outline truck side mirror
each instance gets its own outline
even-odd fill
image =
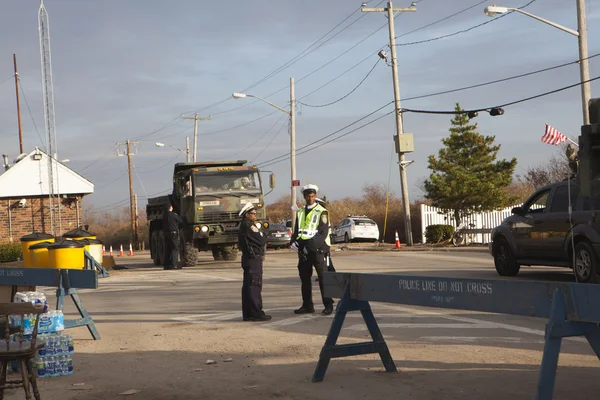
[[[275,174],[273,173],[271,173],[269,177],[270,189],[274,189],[276,185]]]

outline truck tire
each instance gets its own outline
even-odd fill
[[[155,265],[157,266],[162,265],[160,255],[160,249],[161,245],[159,232],[154,231],[152,234],[151,239],[151,249],[152,259]]]
[[[592,246],[586,241],[578,242],[575,248],[575,265],[573,269],[577,283],[600,283],[600,268],[598,264],[597,257]]]
[[[234,261],[237,259],[238,251],[237,246],[233,246],[231,247],[226,247],[222,249],[223,259],[227,261]]]
[[[193,242],[183,241],[182,246],[182,251],[181,258],[183,267],[191,267],[196,266],[197,262],[198,254],[198,250],[194,246]]]
[[[223,260],[223,253],[222,249],[218,247],[213,247],[212,250],[213,257],[215,261],[219,261]]]
[[[514,254],[507,240],[502,237],[494,240],[493,245],[493,252],[495,268],[500,276],[516,276],[520,270],[520,266],[517,262]]]
[[[164,235],[162,231],[161,230],[158,234],[157,239],[157,255],[159,264],[157,265],[164,265],[165,261],[165,242]]]

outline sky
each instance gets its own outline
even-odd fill
[[[394,118],[391,104],[348,128],[342,129],[393,101],[392,69],[375,54],[390,43],[385,15],[360,12],[360,2],[344,0],[263,1],[123,0],[44,0],[50,26],[58,159],[95,184],[95,193],[86,197],[84,205],[97,212],[127,206],[129,194],[127,159],[116,154],[126,140],[140,142],[133,147],[133,185],[143,210],[147,198],[170,190],[174,162],[185,162],[186,135],[193,145],[193,120],[180,118],[181,114],[212,118],[198,122],[198,161],[243,159],[262,167],[265,186],[270,172],[276,175],[277,187],[267,198],[267,204],[290,192],[290,160],[275,158],[290,155],[290,140],[287,115],[256,99],[232,99],[232,92],[242,92],[264,98],[284,109],[290,106],[289,78],[295,78],[297,175],[302,185],[313,183],[331,200],[360,195],[365,184],[385,184],[398,196],[401,192],[397,157],[393,152]],[[575,64],[530,76],[458,92],[409,100],[416,97],[500,79],[578,60],[577,37],[515,12],[497,20],[484,15],[484,7],[493,3],[474,0],[418,0],[417,11],[396,15],[395,22],[400,91],[403,107],[424,110],[452,110],[457,101],[466,109],[492,107],[578,83],[579,67]],[[0,148],[12,161],[19,152],[13,65],[13,53],[17,56],[21,88],[21,111],[25,152],[46,145],[44,123],[37,16],[38,0],[1,0],[0,9]],[[482,112],[475,120],[481,134],[496,136],[501,158],[518,158],[517,175],[529,166],[542,164],[560,149],[540,141],[547,123],[575,139],[582,123],[581,91],[578,87],[505,108],[505,115],[494,117]],[[450,115],[404,113],[404,131],[414,134],[415,151],[405,157],[415,162],[407,168],[410,201],[423,197],[418,184],[428,176],[427,157],[437,153],[450,125]],[[536,0],[524,10],[570,28],[577,29],[575,0]],[[600,53],[600,0],[586,0],[589,55]],[[334,141],[301,154],[301,148],[328,135]],[[600,57],[589,60],[591,77],[600,76]],[[521,7],[531,0],[505,0],[500,6]],[[600,97],[600,80],[591,83],[592,96]],[[394,1],[394,7],[409,7],[410,1]],[[368,7],[385,6],[384,1],[368,1]],[[463,30],[468,31],[438,40],[431,40]],[[351,130],[379,118],[356,132]]]

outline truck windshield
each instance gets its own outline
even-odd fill
[[[261,192],[260,180],[258,172],[246,171],[217,171],[215,172],[204,172],[194,174],[194,184],[196,196],[211,193],[240,192]]]

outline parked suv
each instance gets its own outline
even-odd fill
[[[600,283],[600,214],[600,198],[596,197],[592,198],[579,196],[579,188],[575,180],[565,180],[538,189],[523,205],[512,210],[513,215],[507,218],[498,226],[492,230],[492,243],[490,243],[490,253],[494,258],[495,268],[500,276],[516,276],[522,265],[537,265],[567,267],[572,268],[577,281],[584,283]],[[600,188],[595,181],[595,193]],[[572,213],[569,213],[569,203],[572,203]]]

